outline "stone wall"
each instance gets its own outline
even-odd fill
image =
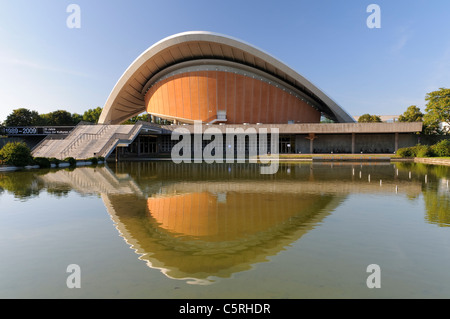
[[[443,165],[450,166],[450,159],[438,158],[414,158],[414,162],[416,163],[420,163],[438,165]]]
[[[374,133],[372,134],[355,134],[355,138],[354,153],[395,153],[395,134],[391,133],[379,134]],[[313,153],[352,153],[352,134],[316,134],[313,143]],[[295,144],[295,153],[310,153],[310,144],[309,135],[296,135]],[[400,134],[398,136],[398,148],[413,146],[418,143],[418,135],[414,134]]]

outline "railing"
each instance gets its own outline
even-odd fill
[[[122,133],[114,133],[111,137],[109,141],[104,145],[100,151],[96,152],[92,155],[97,156],[107,157],[112,151],[112,150],[120,141],[129,143],[132,138],[138,134],[143,126],[143,124],[141,123],[136,123],[134,127],[128,134]]]
[[[102,127],[97,133],[98,135],[102,135],[104,131],[108,128],[109,128],[109,125],[105,124],[106,125],[102,125]]]
[[[83,133],[81,134],[77,137],[67,146],[61,151],[62,158],[66,157],[68,154],[70,150],[71,150],[79,144],[87,139],[91,140],[100,138],[102,134],[106,131],[107,128],[109,128],[109,125],[103,125],[101,129],[96,133]]]
[[[76,134],[77,129],[82,125],[94,125],[94,123],[82,121],[80,121],[72,130],[68,135],[60,136],[62,135],[56,136],[48,135],[42,140],[32,148],[32,152],[35,153],[42,147],[45,142],[49,140],[60,139],[64,139],[68,138],[73,135]]]
[[[147,127],[151,129],[160,129],[160,126],[155,124],[141,121],[137,121],[129,133],[115,133],[110,136],[106,136],[107,141],[100,151],[93,153],[93,156],[100,156],[107,157],[118,143],[129,143],[133,140],[143,127]],[[95,133],[80,133],[81,125],[94,125],[91,123],[83,123],[78,124],[65,138],[67,141],[73,138],[68,145],[63,148],[59,153],[60,158],[64,158],[70,156],[70,152],[77,148],[82,142],[97,140],[104,135],[111,126],[112,125],[104,125]],[[58,137],[54,137],[49,135],[33,148],[33,152],[37,152],[46,145],[45,142],[53,139],[57,139]],[[94,147],[95,143],[89,143]]]
[[[66,156],[72,148],[78,146],[78,144],[88,139],[93,140],[91,139],[96,139],[98,138],[97,134],[93,133],[82,133],[75,139],[66,147],[61,151],[62,158],[66,157]]]
[[[113,139],[111,139],[110,138],[109,143],[105,144],[99,152],[95,152],[94,151],[93,156],[98,157],[107,157],[121,140],[121,139],[116,136],[117,135],[121,134],[120,133],[116,133],[113,135]]]

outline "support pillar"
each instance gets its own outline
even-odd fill
[[[394,151],[397,152],[398,148],[399,133],[397,131],[395,134],[395,140]]]
[[[352,137],[351,148],[351,153],[354,154],[355,154],[355,133],[352,133]]]
[[[313,146],[313,140],[317,138],[317,136],[315,136],[315,133],[309,133],[308,137],[305,138],[309,140],[310,140],[310,154],[313,154],[314,147]]]

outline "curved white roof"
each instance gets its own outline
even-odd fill
[[[273,76],[306,95],[316,108],[337,122],[355,122],[353,118],[348,114],[336,103],[312,83],[282,62],[265,52],[249,44],[231,37],[215,33],[200,31],[192,31],[172,35],[154,44],[140,55],[127,69],[115,85],[104,106],[99,122],[103,124],[118,124],[145,111],[145,95],[146,89],[150,85],[149,80],[155,78],[156,74],[167,68],[183,62],[206,59],[213,59],[238,63],[261,71]]]

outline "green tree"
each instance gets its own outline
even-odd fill
[[[421,122],[423,119],[424,114],[420,111],[420,108],[415,105],[412,105],[407,108],[407,109],[403,114],[399,116],[398,120],[401,122]]]
[[[13,110],[13,112],[8,115],[5,121],[5,126],[31,126],[42,125],[44,124],[42,119],[38,112],[24,108],[21,108]]]
[[[76,125],[83,120],[83,116],[77,113],[73,113],[72,116],[72,122],[75,126]]]
[[[334,121],[330,119],[325,116],[321,116],[320,121],[320,123],[335,123]]]
[[[358,122],[361,123],[379,122],[382,122],[380,117],[376,115],[367,114],[367,113],[362,115],[358,118]]]
[[[150,115],[146,113],[145,114],[141,114],[133,117],[122,123],[123,124],[134,124],[139,121],[143,121],[148,122],[149,120]]]
[[[84,112],[83,117],[83,121],[94,123],[97,123],[99,119],[102,109],[101,107],[96,107],[98,108],[90,109]]]
[[[450,89],[444,88],[440,88],[439,90],[428,93],[425,98],[427,102],[425,112],[423,119],[425,128],[425,133],[430,134],[446,134],[450,133],[450,132],[448,127],[440,127],[441,123],[450,123]]]
[[[45,114],[41,115],[41,117],[45,120],[45,124],[48,125],[62,126],[67,125],[72,125],[74,124],[72,115],[70,112],[63,110],[58,110]]]
[[[0,160],[3,164],[16,166],[21,167],[28,165],[32,162],[32,157],[30,148],[23,142],[10,142],[5,145],[0,151]]]

